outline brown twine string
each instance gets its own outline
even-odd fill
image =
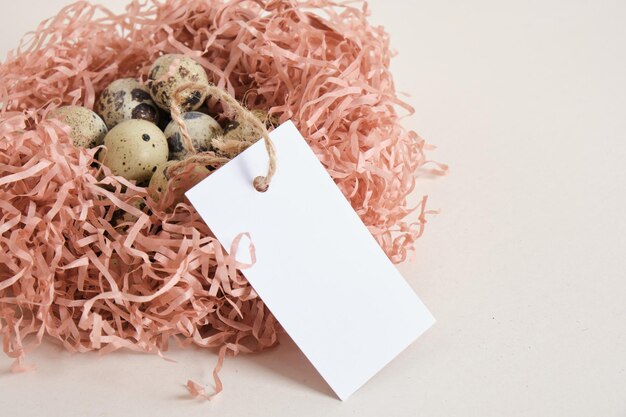
[[[169,165],[167,169],[167,179],[172,178],[176,175],[182,172],[185,167],[189,164],[193,164],[207,166],[207,165],[218,168],[231,160],[228,158],[218,156],[213,152],[209,151],[207,152],[202,152],[185,158],[184,160],[176,161]]]
[[[190,162],[196,162],[218,167],[224,164],[229,159],[217,156],[214,152],[197,152],[190,137],[188,130],[182,117],[182,112],[181,105],[182,99],[181,95],[185,90],[192,89],[206,92],[206,96],[211,96],[216,98],[222,102],[227,104],[230,109],[235,112],[237,119],[242,123],[250,125],[262,135],[269,160],[267,174],[264,176],[257,176],[253,181],[253,185],[258,192],[265,192],[269,187],[270,182],[276,171],[276,153],[274,145],[269,136],[269,133],[265,124],[224,90],[213,85],[207,85],[195,83],[187,83],[178,88],[172,95],[170,108],[171,112],[171,116],[179,128],[183,145],[187,151],[194,155],[171,165],[168,169],[168,173],[173,173],[179,170]]]

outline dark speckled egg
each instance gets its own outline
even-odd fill
[[[133,119],[139,119],[148,121],[157,125],[159,117],[159,112],[156,105],[151,98],[148,88],[135,79],[131,78],[124,78],[113,82],[103,90],[96,105],[96,111],[103,119],[110,130],[122,121]]]
[[[184,201],[185,197],[184,193],[193,186],[208,176],[210,172],[205,166],[195,165],[191,171],[187,175],[183,182],[179,179],[174,179],[173,196],[173,205],[183,201]],[[156,171],[152,177],[149,184],[148,191],[153,200],[158,202],[164,195],[168,188],[168,183],[170,179],[167,174],[167,169],[177,161],[169,161],[158,166]]]
[[[186,126],[195,149],[198,152],[203,152],[213,150],[211,143],[214,138],[222,135],[222,129],[218,122],[209,115],[199,112],[192,111],[183,113],[182,117]],[[169,148],[169,158],[179,160],[184,159],[188,153],[183,145],[179,127],[173,120],[165,129],[165,135],[167,139]]]
[[[149,88],[152,98],[158,106],[165,110],[169,111],[171,97],[178,88],[188,83],[194,83],[203,85],[208,85],[208,80],[206,72],[202,66],[192,59],[184,55],[176,54],[167,54],[160,57],[153,63],[148,79]],[[203,104],[206,98],[206,93],[198,89],[188,89],[180,95],[182,99],[180,104],[182,111],[196,110]]]
[[[167,141],[162,131],[155,125],[147,121],[134,119],[121,122],[106,135],[104,142],[107,152],[101,152],[98,158],[103,164],[110,168],[114,175],[119,175],[130,180],[135,180],[139,183],[147,182],[156,170],[158,165],[167,161],[168,153]]]
[[[261,133],[257,131],[253,125],[244,123],[238,120],[234,120],[227,124],[224,129],[224,140],[247,141],[256,141],[261,137]],[[278,119],[274,116],[269,116],[266,111],[259,109],[253,109],[251,112],[258,120],[265,124],[268,129],[270,129],[278,125]]]
[[[64,106],[51,111],[46,118],[53,119],[57,119],[67,125],[71,128],[70,136],[75,146],[80,147],[90,148],[101,145],[108,130],[103,120],[95,113],[86,107],[74,106]]]

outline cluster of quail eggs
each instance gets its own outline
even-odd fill
[[[125,78],[114,81],[101,92],[94,110],[77,106],[63,106],[49,113],[49,118],[56,118],[70,127],[70,135],[75,146],[90,148],[104,145],[96,157],[115,174],[141,185],[148,185],[152,197],[157,201],[168,185],[167,167],[176,160],[182,160],[189,156],[183,144],[179,127],[174,121],[167,122],[173,93],[184,84],[191,83],[208,86],[207,74],[201,65],[189,57],[176,54],[166,54],[157,59],[152,65],[145,85],[133,78]],[[196,152],[218,151],[212,144],[215,139],[228,139],[231,135],[254,134],[252,129],[248,132],[235,120],[222,127],[215,118],[198,110],[207,99],[204,90],[189,89],[180,94],[182,117]],[[205,167],[197,167],[193,172],[201,179],[210,173]],[[256,116],[264,119],[268,113],[257,111]],[[175,199],[182,201],[182,194]]]

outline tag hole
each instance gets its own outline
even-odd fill
[[[267,182],[265,177],[261,176],[257,176],[253,181],[253,185],[255,189],[259,192],[263,193],[267,191],[269,187],[269,185]]]

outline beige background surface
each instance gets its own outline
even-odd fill
[[[47,344],[29,358],[39,367],[36,372],[14,375],[5,372],[11,361],[0,355],[0,408],[2,415],[91,416],[206,416],[508,416],[626,416],[626,198],[624,194],[626,183],[626,4],[622,1],[477,1],[473,2],[371,1],[372,20],[386,26],[399,55],[392,64],[399,89],[413,95],[409,100],[418,112],[406,124],[440,147],[432,156],[451,165],[451,175],[439,181],[421,180],[420,190],[431,194],[431,207],[442,207],[442,214],[431,219],[414,261],[399,268],[439,321],[433,328],[344,404],[338,401],[288,338],[279,349],[227,361],[221,375],[227,389],[212,403],[188,399],[183,383],[189,378],[208,381],[216,356],[200,350],[170,352],[176,365],[152,356],[118,353],[101,358],[95,355],[70,355]],[[16,44],[20,35],[60,8],[64,0],[28,0],[3,4],[1,55]],[[105,2],[120,11],[124,0]]]

